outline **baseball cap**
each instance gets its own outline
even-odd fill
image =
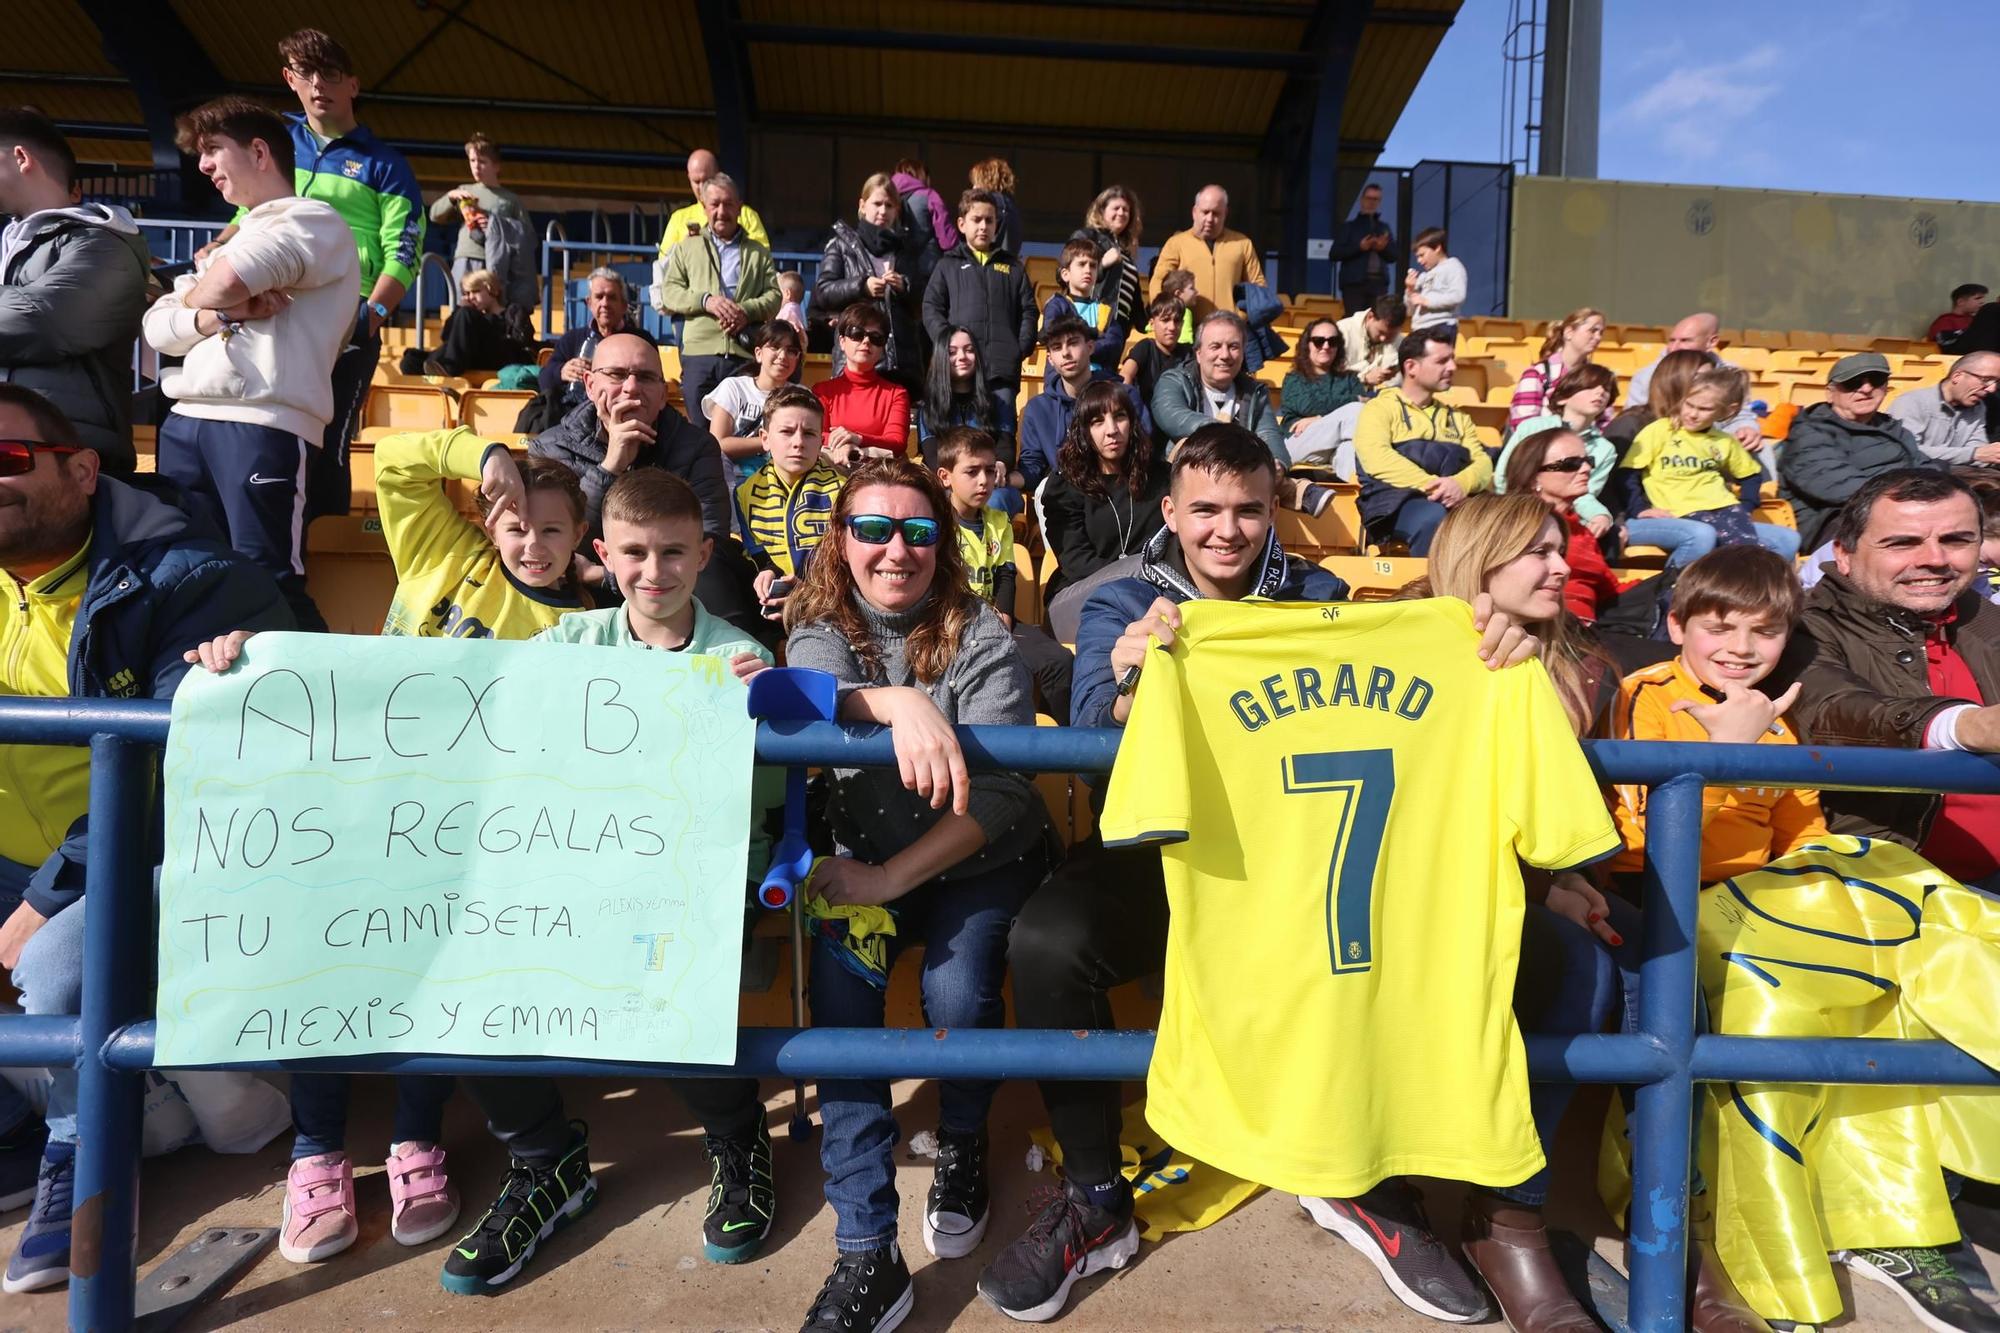
[[[1851,354],[1841,359],[1832,368],[1826,381],[1830,384],[1839,385],[1868,374],[1880,374],[1886,376],[1890,374],[1890,365],[1883,354],[1871,351]]]

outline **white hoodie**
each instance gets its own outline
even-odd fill
[[[278,429],[318,445],[333,414],[332,369],[349,338],[358,311],[359,261],[353,234],[335,209],[322,201],[288,196],[257,205],[242,217],[237,234],[212,257],[227,255],[235,272],[252,293],[278,289],[291,295],[290,303],[270,318],[249,321],[233,337],[203,336],[196,330],[197,313],[181,303],[198,278],[186,274],[145,315],[146,342],[162,353],[185,356],[185,365],[164,375],[161,389],[175,401],[174,412],[201,419],[236,421]]]

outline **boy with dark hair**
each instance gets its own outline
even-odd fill
[[[48,397],[73,424],[78,442],[96,451],[107,474],[131,474],[136,462],[131,439],[131,348],[145,310],[149,267],[147,246],[124,208],[70,202],[76,163],[71,148],[53,122],[29,108],[0,108],[0,213],[13,217],[0,238],[0,378]]]
[[[823,455],[823,403],[812,390],[790,383],[773,390],[766,400],[760,434],[769,460],[735,489],[740,530],[745,534],[745,553],[759,566],[753,585],[765,617],[776,620],[815,548],[824,537],[844,477]]]
[[[350,501],[349,446],[362,401],[380,355],[380,332],[412,283],[422,250],[424,211],[414,174],[403,156],[357,122],[354,105],[360,91],[352,59],[340,42],[319,29],[307,28],[290,33],[278,43],[283,80],[300,102],[301,113],[286,116],[294,153],[294,185],[299,196],[329,203],[347,224],[358,252],[357,311],[352,335],[335,366],[332,389],[333,409],[310,481],[305,520],[320,514],[346,514]],[[241,211],[230,225],[195,256],[199,261],[232,238],[243,219]]]
[[[1062,249],[1058,272],[1060,289],[1052,294],[1042,310],[1041,320],[1045,329],[1056,320],[1071,316],[1080,320],[1091,334],[1090,365],[1101,372],[1117,371],[1129,332],[1112,305],[1094,295],[1100,267],[1095,243],[1085,237],[1072,238]],[[1053,381],[1056,375],[1052,367],[1045,373],[1045,384]]]
[[[1043,328],[1041,339],[1052,375],[1041,394],[1029,400],[1020,414],[1018,467],[1022,490],[1032,493],[1056,470],[1057,454],[1075,416],[1077,398],[1091,382],[1116,380],[1116,375],[1092,367],[1091,329],[1075,315],[1057,316]],[[1121,385],[1129,404],[1135,430],[1151,432],[1153,424],[1145,405],[1129,385]]]
[[[1149,403],[1161,374],[1185,361],[1192,353],[1192,345],[1182,341],[1181,335],[1186,309],[1178,297],[1164,291],[1147,306],[1149,337],[1127,349],[1119,366],[1119,376],[1136,390],[1142,402]]]
[[[1022,364],[1038,327],[1032,285],[1020,260],[1000,244],[1000,199],[990,190],[968,189],[960,196],[957,223],[962,239],[936,263],[924,297],[923,323],[932,341],[942,346],[948,326],[964,327],[977,343],[991,393],[1002,413],[1011,411],[1018,389]]]
[[[1985,284],[1967,283],[1955,287],[1950,294],[1951,308],[1932,321],[1925,336],[1942,351],[1951,351],[1966,331],[1981,306],[1986,302],[1989,292]]]
[[[291,139],[278,115],[247,99],[225,96],[181,117],[177,141],[228,201],[243,210],[226,243],[206,249],[195,273],[185,274],[144,316],[145,339],[158,351],[185,358],[179,369],[162,374],[161,389],[175,407],[159,431],[157,469],[206,505],[235,548],[267,569],[278,580],[303,629],[327,628],[306,591],[303,557],[307,480],[335,410],[332,374],[353,326],[359,267],[351,235],[333,206],[295,195]]]

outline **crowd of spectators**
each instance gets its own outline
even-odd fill
[[[1277,511],[1325,503],[1313,477],[1356,483],[1367,539],[1428,564],[1407,594],[1473,602],[1489,666],[1542,661],[1580,737],[1657,724],[1658,736],[2000,751],[2000,612],[1990,599],[2000,339],[1983,344],[1984,287],[1962,286],[1930,335],[1963,353],[1937,386],[1891,396],[1888,360],[1862,351],[1830,366],[1825,398],[1768,440],[1712,313],[1689,314],[1627,386],[1596,361],[1606,315],[1584,307],[1552,322],[1493,446],[1450,396],[1468,275],[1439,227],[1418,231],[1399,285],[1397,239],[1370,184],[1332,245],[1345,312],[1303,325],[1277,397],[1250,369],[1272,335],[1260,254],[1212,183],[1146,267],[1141,199],[1121,185],[1099,191],[1060,250],[1056,291],[1037,308],[1012,166],[985,159],[954,199],[911,159],[863,179],[852,216],[833,221],[810,292],[774,262],[767,226],[709,151],[687,156],[692,203],[667,219],[648,292],[676,325],[682,410],[618,272],[588,275],[585,321],[541,347],[522,320],[527,211],[501,180],[502,149],[482,134],[465,143],[469,180],[423,208],[407,163],[356,120],[354,64],[333,37],[304,29],[279,46],[296,116],[227,96],[182,116],[180,144],[237,214],[190,271],[158,285],[129,215],[72,199],[75,156],[45,117],[0,109],[0,421],[0,566],[16,596],[0,624],[0,695],[168,697],[189,666],[225,669],[249,631],[326,626],[306,587],[306,524],[347,504],[346,450],[389,316],[411,280],[424,222],[455,223],[456,306],[426,372],[508,371],[536,387],[523,453],[455,429],[381,441],[375,473],[397,588],[384,633],[587,642],[719,653],[745,678],[780,658],[839,678],[841,719],[889,726],[901,769],[834,772],[826,809],[837,848],[816,885],[830,905],[898,908],[898,937],[926,937],[923,1002],[938,1026],[999,1027],[1008,968],[1024,1027],[1108,1028],[1108,988],[1161,966],[1168,912],[1157,849],[1059,844],[1032,782],[1017,773],[966,775],[954,725],[1124,726],[1154,645],[1172,644],[1187,600],[1341,601],[1343,581],[1284,552]],[[1441,1249],[1414,1195],[1396,1181],[1307,1211],[1365,1253],[1412,1308],[1462,1321],[1498,1305],[1516,1328],[1580,1328],[1542,1227],[1547,1175],[1470,1195],[1464,1264]],[[74,1013],[81,974],[87,759],[68,753],[0,773],[0,955],[31,1014]],[[1056,1081],[1042,1087],[1067,1179],[980,1278],[981,1294],[1017,1319],[1052,1318],[1079,1276],[1132,1256],[1133,1189],[1118,1168],[1117,1088]],[[914,1300],[897,1235],[893,1103],[886,1083],[821,1081],[836,1260],[808,1326],[891,1328]],[[550,1225],[596,1197],[588,1144],[546,1081],[479,1079],[468,1087],[513,1160],[499,1197],[445,1261],[448,1290],[493,1290],[519,1273]],[[75,1070],[37,1115],[0,1083],[0,1198],[33,1206],[5,1278],[11,1292],[68,1279]],[[359,1235],[342,1078],[297,1076],[281,1252],[299,1263],[331,1258]],[[717,1182],[703,1224],[709,1258],[747,1260],[771,1229],[771,1148],[753,1081],[683,1084]],[[1962,883],[2000,891],[2000,798],[1830,792],[1821,826],[1910,846]],[[1631,973],[1638,915],[1614,872],[1539,883],[1521,946],[1561,978]],[[970,1255],[986,1233],[989,1083],[945,1082],[922,1240],[939,1259]],[[439,1143],[448,1082],[404,1079],[388,1162],[395,1239],[421,1245],[453,1229],[460,1207]],[[1733,615],[1810,634],[1755,699],[1709,680],[1687,643]],[[827,933],[815,937],[811,998],[820,1024],[879,1026],[885,992]],[[1599,1032],[1616,1020],[1618,984],[1541,993],[1525,962],[1514,1009],[1532,1031]],[[126,381],[135,336],[168,359],[154,477],[136,473]],[[1703,1333],[1764,1329],[1705,1250],[1697,1259],[1690,1318]],[[1015,517],[1053,553],[1042,625],[1016,622]],[[1669,722],[1634,723],[1632,670],[1688,694]],[[805,389],[806,307],[833,335],[832,375]],[[1970,1298],[1925,1264],[1933,1291],[1909,1299],[1946,1328]],[[481,521],[452,511],[443,482],[477,487]],[[1660,573],[1617,572],[1636,547],[1664,549]],[[1759,825],[1760,860],[1799,839]],[[1024,395],[1021,370],[1039,346],[1045,382]],[[1537,1103],[1546,1142],[1565,1102]],[[1644,819],[1620,818],[1634,855]]]

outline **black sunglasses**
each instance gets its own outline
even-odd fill
[[[1589,465],[1589,459],[1582,455],[1570,457],[1544,462],[1538,470],[1542,472],[1572,473],[1586,469]]]
[[[54,454],[71,454],[83,451],[81,446],[56,445],[37,440],[19,439],[0,439],[0,477],[27,474],[34,469],[34,455],[37,451]]]
[[[1306,340],[1312,347],[1323,349],[1331,348],[1337,346],[1341,340],[1336,336],[1309,336]]]
[[[888,545],[899,531],[906,545],[913,547],[927,547],[935,545],[939,539],[940,527],[938,520],[927,517],[911,517],[899,519],[881,515],[851,515],[846,520],[847,531],[860,543],[877,546]]]
[[[1838,383],[1835,387],[1846,392],[1857,392],[1863,388],[1870,387],[1880,389],[1887,387],[1888,377],[1880,373],[1867,373]]]
[[[885,347],[889,337],[885,332],[874,329],[862,329],[854,327],[841,329],[841,337],[859,342],[864,341],[878,348]]]

